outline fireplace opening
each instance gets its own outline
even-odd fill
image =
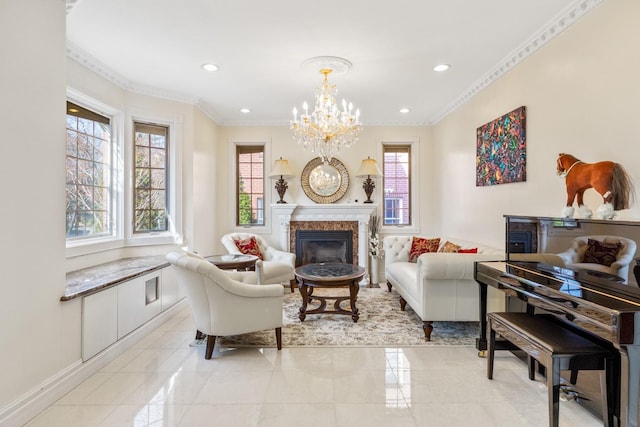
[[[532,235],[530,231],[510,231],[508,238],[508,253],[532,253]]]
[[[296,265],[297,266],[313,263],[330,262],[335,262],[353,264],[353,231],[349,230],[296,230],[295,241]]]

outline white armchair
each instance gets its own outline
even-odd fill
[[[636,250],[636,244],[633,240],[618,236],[598,235],[593,235],[589,236],[582,236],[575,238],[570,249],[556,255],[563,259],[566,267],[580,268],[608,273],[621,277],[627,284],[628,276],[629,264],[633,261]],[[596,240],[605,244],[615,244],[619,243],[621,245],[614,262],[609,266],[591,262],[584,262],[584,256],[588,246],[588,239]]]
[[[292,293],[296,284],[294,272],[295,268],[295,254],[277,249],[268,245],[266,241],[261,236],[248,233],[230,233],[225,235],[220,240],[230,254],[239,254],[241,253],[235,243],[236,240],[245,240],[254,237],[258,245],[263,256],[263,278],[266,283],[279,283],[288,282]]]
[[[207,336],[205,359],[211,359],[213,353],[216,337],[234,335],[275,328],[278,351],[282,348],[281,332],[282,324],[282,301],[284,290],[282,286],[277,284],[263,285],[249,284],[257,281],[258,273],[235,274],[224,271],[198,256],[181,251],[174,251],[166,254],[166,259],[175,268],[179,285],[184,289],[197,329]],[[243,279],[250,283],[243,283],[232,278]]]

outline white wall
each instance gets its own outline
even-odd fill
[[[564,180],[555,175],[556,156],[561,152],[571,153],[585,162],[611,160],[623,164],[640,190],[640,147],[637,128],[638,115],[640,111],[640,58],[636,46],[640,36],[640,2],[632,0],[617,0],[604,2],[545,46],[435,126],[434,131],[437,185],[440,194],[438,220],[447,235],[461,236],[502,247],[504,239],[504,214],[560,216],[566,197]],[[477,127],[521,105],[527,106],[527,182],[475,188],[475,132]],[[585,203],[595,212],[602,199],[592,190],[587,190]],[[627,219],[640,218],[640,204],[636,203],[630,210],[620,212],[618,217]]]
[[[0,409],[77,359],[80,355],[67,349],[69,336],[80,332],[74,328],[64,329],[63,324],[75,316],[71,305],[65,306],[58,301],[64,290],[65,206],[64,136],[65,132],[65,5],[63,1],[39,0],[3,0],[0,4],[0,55],[3,59],[0,70],[0,115],[2,122],[2,142],[0,146],[0,184],[2,199],[0,206],[0,222],[3,226],[0,254],[2,297],[0,301],[0,379]]]
[[[194,112],[194,136],[192,161],[193,187],[192,192],[186,190],[185,194],[193,194],[193,197],[187,197],[184,203],[192,203],[191,209],[193,216],[192,249],[204,255],[219,253],[218,245],[220,240],[216,237],[223,234],[224,230],[219,219],[222,215],[226,201],[223,197],[229,182],[228,178],[219,177],[217,173],[220,163],[225,163],[226,159],[217,153],[224,144],[215,143],[219,140],[219,127],[198,110]],[[185,173],[189,173],[189,165],[185,163]]]

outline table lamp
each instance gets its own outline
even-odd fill
[[[368,199],[363,203],[373,203],[370,197],[375,187],[375,183],[370,177],[378,177],[383,175],[377,165],[376,160],[369,157],[363,160],[359,169],[356,174],[357,177],[366,177],[363,183],[363,188]]]
[[[283,160],[281,156],[280,159],[276,160],[272,171],[268,176],[268,177],[273,179],[278,178],[275,185],[275,188],[280,198],[280,200],[276,203],[288,203],[282,199],[288,188],[288,185],[284,178],[291,178],[295,176],[288,164],[288,160],[284,159]]]

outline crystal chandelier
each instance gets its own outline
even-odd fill
[[[340,65],[351,65],[348,61],[332,57],[320,57],[307,61],[307,63],[319,63],[323,66],[319,71],[324,77],[323,84],[316,89],[314,110],[309,114],[308,104],[304,102],[301,113],[298,117],[297,107],[293,109],[293,119],[290,124],[294,140],[303,144],[305,148],[310,147],[311,151],[317,154],[326,165],[343,147],[348,148],[358,140],[358,136],[362,128],[359,117],[361,113],[359,109],[354,110],[352,103],[342,100],[342,109],[338,107],[335,97],[337,93],[336,85],[328,83],[328,76],[334,69],[329,65],[334,65],[338,60]]]

